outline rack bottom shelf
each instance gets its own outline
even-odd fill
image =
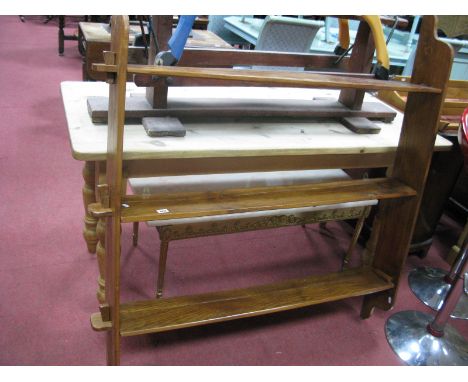
[[[121,305],[121,327],[120,332],[122,336],[128,336],[159,332],[271,313],[352,297],[364,295],[390,289],[394,286],[387,276],[370,268],[359,268],[323,275],[291,280],[273,284],[242,289],[210,293],[199,295],[168,298],[134,302]],[[95,330],[105,330],[110,328],[110,323],[102,322],[100,313],[92,315],[92,325]]]

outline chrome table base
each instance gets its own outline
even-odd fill
[[[416,366],[443,366],[468,365],[468,343],[458,332],[458,331],[449,325],[444,326],[444,336],[438,337],[430,334],[427,327],[435,318],[428,314],[416,311],[403,311],[392,315],[386,322],[385,329],[387,340],[392,348],[399,357],[409,365]]]
[[[426,305],[435,310],[439,310],[443,303],[450,288],[450,286],[444,279],[448,273],[442,269],[426,267],[420,267],[411,271],[408,277],[409,286],[418,299],[422,301]],[[450,315],[452,318],[463,319],[468,319],[468,296],[464,293],[462,293],[456,307]]]

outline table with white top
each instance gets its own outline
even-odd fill
[[[356,134],[334,119],[258,119],[246,120],[232,119],[192,120],[186,117],[183,122],[187,132],[184,137],[149,137],[141,123],[125,125],[124,141],[123,170],[135,177],[214,173],[262,171],[280,171],[325,168],[369,168],[369,160],[377,167],[391,167],[398,144],[403,117],[399,111],[392,122],[375,122],[381,129],[380,134]],[[86,211],[89,204],[96,202],[96,186],[102,179],[107,152],[107,124],[93,124],[87,109],[87,98],[91,96],[108,96],[108,84],[100,82],[62,82],[61,90],[68,128],[72,157],[84,163],[83,176],[84,180],[83,197],[85,210],[84,235],[89,252],[94,253],[98,244],[97,220]],[[168,108],[172,103],[194,101],[199,98],[216,100],[229,99],[231,103],[246,102],[290,100],[311,100],[315,98],[337,98],[340,91],[324,89],[241,87],[169,87]],[[127,97],[144,97],[144,89],[129,83],[127,87]],[[450,150],[452,143],[438,135],[435,150]],[[365,101],[381,102],[370,94],[366,94]]]

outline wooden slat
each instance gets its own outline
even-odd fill
[[[351,88],[352,89],[375,90],[392,90],[412,92],[433,93],[441,93],[442,90],[437,88],[398,81],[387,81],[365,78],[359,78],[331,75],[326,75],[303,72],[245,70],[237,69],[181,67],[142,65],[128,65],[127,69],[128,73],[149,75],[149,76],[172,77],[203,78],[236,81],[244,81],[255,82],[273,86],[280,84],[295,87],[329,88],[336,89]],[[115,72],[115,66],[102,64],[94,64],[93,69],[97,71],[111,72]]]
[[[156,54],[160,51],[165,51],[169,49],[168,42],[172,34],[172,15],[162,15],[158,16],[154,15],[151,18],[153,26],[154,36],[156,38],[150,38],[150,44],[147,64],[153,64]],[[164,80],[158,81],[158,83],[146,88],[146,97],[152,108],[167,108],[167,103],[168,87]]]
[[[340,89],[347,88],[369,90],[391,89],[400,91],[415,92],[441,93],[441,89],[399,81],[387,81],[365,78],[357,78],[349,76],[329,75],[301,72],[278,71],[242,70],[238,69],[174,67],[170,67],[143,65],[128,65],[128,73],[152,75],[164,77],[170,77],[205,78],[222,80],[255,82],[270,85],[280,84],[295,87],[330,88]]]
[[[343,181],[330,183],[254,188],[247,188],[227,190],[219,192],[187,193],[179,193],[167,195],[156,195],[147,197],[136,195],[128,196],[123,198],[122,219],[123,223],[142,221],[162,220],[197,217],[270,210],[295,208],[333,204],[374,199],[383,199],[414,196],[415,191],[394,179],[376,178],[370,179]]]
[[[305,155],[243,156],[239,153],[234,153],[238,156],[224,157],[201,157],[149,159],[142,159],[128,160],[124,162],[124,170],[126,178],[158,176],[190,175],[270,171],[285,171],[336,168],[346,169],[351,168],[387,167],[392,165],[394,158],[394,153],[386,152],[368,153],[364,152],[351,154],[328,154],[314,155],[312,161],[310,156]],[[449,151],[451,145],[443,149]]]
[[[360,22],[357,32],[351,55],[348,66],[348,71],[353,72],[369,73],[371,71],[373,58],[375,49],[375,45],[374,38],[368,23],[364,22]],[[342,89],[340,93],[339,100],[344,105],[350,109],[359,110],[362,106],[365,93],[363,90],[355,89]]]
[[[146,98],[141,96],[127,97],[125,117],[128,122],[136,120],[140,122],[143,117],[165,117],[169,116],[177,118],[188,117],[192,118],[201,117],[255,117],[321,118],[362,117],[381,120],[386,122],[391,121],[395,118],[397,112],[382,103],[374,102],[365,102],[360,110],[351,110],[334,99],[290,100],[259,99],[243,100],[229,98],[223,99],[217,99],[200,97],[196,99],[187,100],[179,99],[170,99],[165,108],[153,108]],[[87,98],[88,111],[94,123],[106,123],[108,114],[108,97],[93,96]],[[229,82],[231,86],[237,83]]]
[[[121,305],[121,336],[128,336],[159,332],[266,314],[327,302],[379,292],[393,287],[393,283],[384,275],[367,268],[360,268],[335,273],[292,280],[270,285],[192,296],[188,296],[129,303]]]
[[[217,67],[250,66],[255,65],[299,67],[321,69],[345,70],[348,62],[348,56],[336,64],[339,56],[332,54],[326,54],[316,55],[307,53],[262,51],[235,49],[209,49],[185,48],[184,53],[177,65],[180,67]]]
[[[172,77],[167,81],[170,86],[240,86],[244,87],[251,86],[264,86],[261,82],[241,81],[240,80],[236,81],[213,79],[190,77]],[[335,76],[373,79],[375,77],[371,74],[363,73],[339,72],[328,72],[312,71],[314,72],[307,72],[313,74],[327,75],[331,74]],[[159,76],[154,79],[150,76],[139,74],[133,75],[133,81],[138,87],[152,86],[160,80]],[[288,84],[281,84],[277,83],[275,87],[292,87]]]

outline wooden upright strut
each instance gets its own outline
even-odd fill
[[[112,17],[112,30],[111,51],[106,53],[105,61],[116,66],[116,73],[109,73],[109,106],[107,154],[106,172],[107,176],[107,194],[104,201],[112,211],[112,215],[107,219],[106,228],[106,286],[105,291],[106,303],[103,309],[110,311],[110,319],[112,323],[112,328],[107,334],[107,362],[111,365],[118,365],[120,361],[120,283],[121,223],[120,219],[121,213],[122,185],[122,163],[125,110],[126,85],[128,53],[129,19],[125,16]]]
[[[272,77],[262,73],[246,73],[229,69],[156,68],[151,66],[135,68],[127,65],[128,37],[128,17],[115,15],[112,19],[112,34],[111,51],[105,54],[105,64],[98,67],[107,72],[110,85],[107,162],[107,184],[100,186],[102,203],[93,206],[91,213],[96,217],[106,218],[106,287],[105,302],[92,317],[93,329],[107,331],[107,361],[109,365],[119,365],[121,337],[163,331],[264,314],[357,296],[365,296],[361,316],[369,317],[373,308],[390,309],[394,304],[402,268],[405,261],[430,162],[436,135],[440,111],[450,71],[453,54],[449,46],[437,40],[435,35],[436,19],[430,16],[424,16],[411,84],[403,85],[409,93],[400,142],[392,172],[388,178],[327,183],[311,186],[289,187],[266,187],[249,191],[234,189],[219,193],[175,194],[165,197],[144,198],[124,195],[122,170],[126,80],[129,72],[155,75],[162,79],[172,77],[221,78],[225,80],[253,81],[271,84]],[[298,207],[327,205],[340,202],[362,200],[366,198],[379,199],[378,226],[372,233],[375,250],[372,265],[329,274],[238,290],[126,303],[120,304],[120,255],[121,223],[213,215],[221,212],[229,214],[245,211],[275,210],[290,206]],[[401,82],[379,81],[357,76],[339,77],[306,73],[298,75],[274,75],[274,83],[305,87],[342,88],[356,90],[402,88]],[[161,204],[170,205],[168,214],[154,214]],[[319,164],[325,157],[316,154],[312,160]],[[252,157],[250,172],[258,165]],[[133,176],[129,167],[126,176]]]

